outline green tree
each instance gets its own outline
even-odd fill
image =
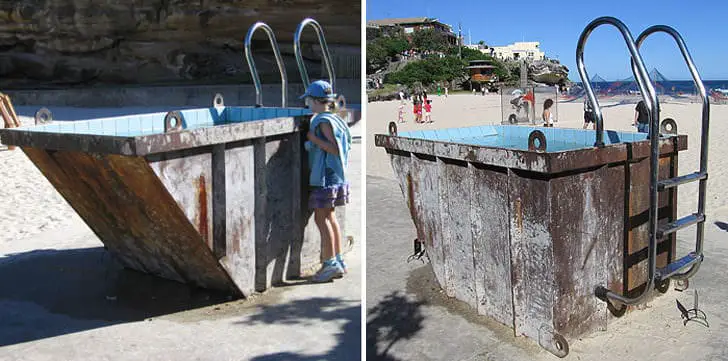
[[[447,56],[443,58],[433,58],[409,63],[402,69],[394,73],[389,74],[384,80],[388,83],[396,83],[410,85],[419,82],[426,86],[441,81],[449,81],[465,75],[464,62],[457,58],[451,56]]]
[[[444,51],[448,49],[448,45],[447,41],[445,37],[442,33],[438,32],[433,29],[426,29],[422,30],[418,30],[413,33],[412,38],[413,45],[420,51]]]

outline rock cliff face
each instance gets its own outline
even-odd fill
[[[0,2],[0,88],[6,88],[109,84],[185,84],[250,82],[248,67],[243,55],[243,40],[249,27],[257,21],[264,21],[273,28],[286,61],[290,81],[300,81],[292,50],[293,33],[298,24],[306,17],[312,17],[322,25],[333,54],[338,49],[350,50],[360,47],[360,2],[296,0],[201,0],[197,1],[165,0],[24,0]],[[279,78],[268,41],[263,31],[258,31],[253,46],[257,66],[264,81],[276,82]],[[304,57],[312,77],[320,73],[320,59],[318,42],[313,29],[307,27],[303,39]]]
[[[528,65],[528,78],[533,81],[549,85],[564,85],[568,80],[568,75],[569,69],[565,66],[556,61],[546,60],[538,61],[533,62]]]

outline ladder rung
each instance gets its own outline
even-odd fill
[[[674,222],[670,223],[658,228],[656,235],[658,239],[678,231],[679,230],[700,222],[702,222],[705,220],[705,216],[701,214],[694,214],[681,218]]]
[[[697,255],[695,252],[692,252],[687,255],[669,264],[665,267],[657,270],[658,279],[661,280],[667,279],[676,274],[682,270],[695,264],[702,260],[702,256]]]
[[[677,177],[659,181],[658,184],[658,190],[661,191],[683,184],[704,179],[708,178],[707,177],[707,173],[694,172],[696,173],[693,173]]]

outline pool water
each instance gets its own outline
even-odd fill
[[[546,152],[557,152],[580,149],[592,148],[596,139],[595,130],[590,130],[504,125],[491,125],[474,127],[398,132],[399,137],[414,138],[479,146],[528,151],[528,140],[530,133],[534,130],[539,130],[544,133],[546,140]],[[604,144],[612,144],[639,141],[647,139],[647,133],[623,132],[608,130],[604,132]]]
[[[74,121],[57,121],[42,125],[21,127],[15,129],[22,130],[66,134],[81,134],[132,137],[164,133],[164,122],[167,112],[158,112],[154,113],[140,114]],[[179,111],[182,117],[182,128],[186,130],[229,124],[284,117],[291,117],[311,114],[310,109],[300,108],[287,108],[221,107],[217,108],[184,109]]]

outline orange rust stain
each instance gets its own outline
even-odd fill
[[[204,175],[200,175],[198,183],[198,212],[199,216],[198,219],[199,225],[198,230],[202,237],[205,243],[209,245],[209,239],[208,232],[209,228],[208,219],[207,198],[206,181]]]
[[[521,200],[516,198],[515,202],[515,206],[516,220],[517,229],[522,232],[523,224],[523,218],[521,206]]]

